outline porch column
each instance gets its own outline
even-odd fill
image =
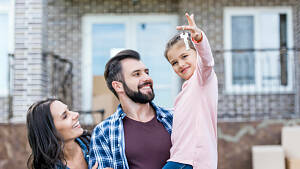
[[[26,113],[29,106],[34,102],[45,97],[46,95],[46,89],[45,72],[43,64],[43,59],[42,52],[46,45],[43,43],[46,35],[45,23],[47,18],[45,17],[46,7],[46,1],[40,0],[15,0],[15,53],[13,80],[13,117],[10,122],[17,123],[24,123],[26,120]]]

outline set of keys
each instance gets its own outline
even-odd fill
[[[190,48],[188,40],[189,36],[188,33],[187,33],[183,31],[180,35],[180,39],[181,37],[183,39],[185,44],[186,50],[189,50]]]

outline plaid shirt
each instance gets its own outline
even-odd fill
[[[127,115],[123,111],[120,105],[119,105],[115,113],[95,127],[92,134],[90,148],[89,169],[95,164],[96,160],[98,161],[98,169],[108,168],[119,169],[129,169],[127,159],[125,153],[125,146],[123,126],[123,122],[122,119]],[[151,102],[152,105],[156,112],[157,120],[163,124],[167,131],[171,134],[173,115],[173,113],[169,110],[164,109],[157,106]]]

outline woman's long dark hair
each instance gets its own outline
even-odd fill
[[[50,105],[58,99],[45,99],[47,100],[40,101],[30,106],[27,113],[27,132],[28,140],[32,150],[32,152],[27,162],[27,167],[30,169],[56,169],[56,165],[61,163],[61,160],[64,159],[63,150],[63,140],[57,131],[55,127],[52,115],[50,109]],[[64,164],[61,166],[65,168]]]

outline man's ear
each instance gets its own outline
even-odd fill
[[[124,90],[123,88],[123,84],[121,82],[117,81],[113,81],[112,84],[112,86],[116,92],[117,93],[123,92]]]

